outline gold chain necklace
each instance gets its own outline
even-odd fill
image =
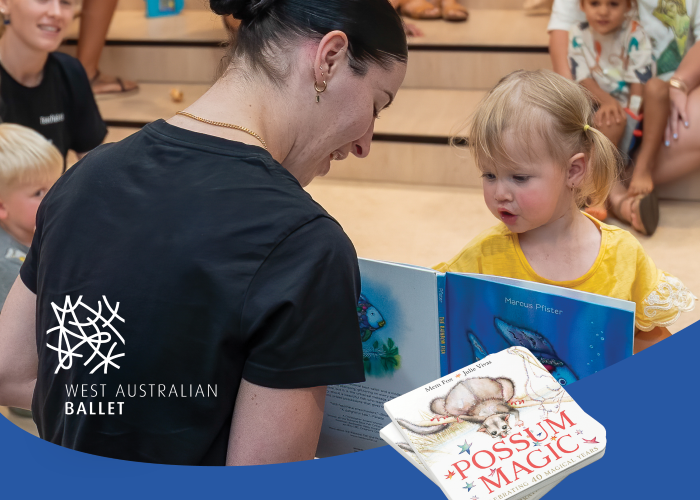
[[[263,138],[258,134],[247,128],[233,124],[208,120],[183,111],[177,111],[176,114],[185,116],[201,122],[216,126],[234,129],[244,132],[254,137],[259,140],[265,150],[268,150],[267,144]]]

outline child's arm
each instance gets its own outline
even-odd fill
[[[599,126],[603,123],[609,127],[612,121],[618,124],[626,121],[625,113],[619,102],[609,94],[600,88],[600,86],[590,77],[579,82],[583,87],[590,91],[600,104],[600,107],[596,114],[596,121]]]
[[[36,313],[36,295],[31,292],[18,277],[8,295],[0,316],[0,405],[17,407],[27,409],[31,408],[31,403],[37,376],[38,364],[35,321]]]
[[[569,33],[563,30],[552,30],[549,34],[549,52],[554,71],[562,76],[569,79],[573,79],[569,65],[568,54],[568,49]]]
[[[663,327],[655,327],[655,328],[647,332],[637,329],[636,330],[633,347],[633,353],[636,354],[653,345],[667,338],[671,337],[671,334],[667,328]]]

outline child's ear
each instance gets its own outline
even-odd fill
[[[0,200],[0,221],[4,221],[8,216],[8,212],[2,200]]]
[[[579,187],[584,181],[588,164],[584,153],[578,153],[570,158],[568,161],[567,184],[568,187]]]

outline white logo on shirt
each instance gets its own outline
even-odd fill
[[[59,364],[55,373],[62,369],[69,370],[72,366],[73,358],[83,358],[83,355],[76,352],[83,344],[87,344],[92,350],[90,357],[84,362],[84,366],[88,365],[97,357],[102,359],[92,370],[91,374],[103,367],[106,375],[109,365],[120,368],[113,360],[125,356],[125,353],[113,354],[118,343],[113,337],[118,338],[124,346],[125,340],[111,323],[115,320],[125,323],[124,319],[117,314],[119,307],[118,301],[113,309],[104,295],[102,297],[108,314],[102,315],[102,302],[98,302],[97,311],[82,302],[82,296],[79,297],[76,303],[72,304],[70,296],[66,296],[63,309],[52,302],[51,305],[60,325],[46,331],[47,336],[56,331],[59,337],[56,345],[46,344],[48,348],[57,351],[59,359]],[[102,345],[109,348],[106,354],[102,352]],[[83,319],[78,319],[79,306],[81,310]]]
[[[41,116],[40,119],[40,124],[43,125],[48,125],[63,122],[65,119],[64,113],[58,113],[56,114],[52,114],[48,116]]]

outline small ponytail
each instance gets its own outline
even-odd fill
[[[617,179],[623,167],[623,159],[617,147],[599,130],[590,125],[584,132],[590,144],[588,156],[588,167],[586,171],[586,179],[577,190],[577,204],[580,208],[603,204],[607,198],[613,184]]]

